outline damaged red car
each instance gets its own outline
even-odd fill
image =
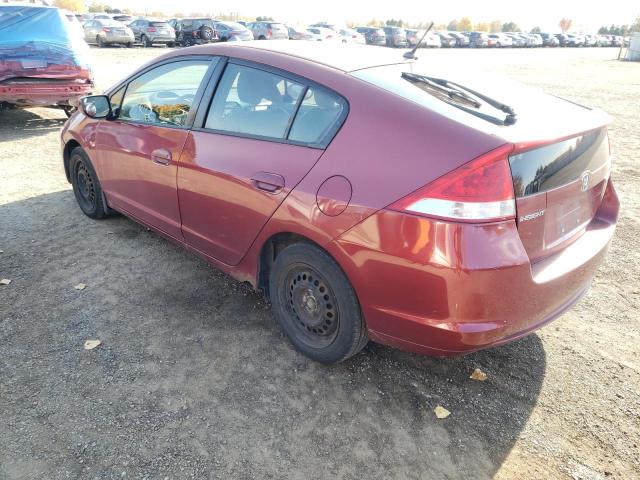
[[[275,317],[295,348],[319,362],[338,362],[356,354],[369,340],[420,353],[442,356],[460,354],[516,340],[561,315],[585,294],[614,234],[619,202],[609,173],[611,165],[606,114],[527,87],[436,67],[368,46],[330,46],[313,42],[271,42],[205,45],[168,53],[143,67],[102,95],[87,97],[62,130],[63,165],[81,210],[94,220],[119,211],[181,245],[235,277],[265,291],[272,303]]]
[[[68,115],[72,112],[79,98],[91,93],[93,89],[93,82],[88,60],[89,51],[87,45],[62,12],[53,6],[10,5],[0,5],[0,110],[7,108],[41,106],[63,108]]]

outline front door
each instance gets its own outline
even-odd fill
[[[178,60],[155,67],[131,81],[127,87],[117,119],[101,121],[96,140],[100,158],[101,183],[109,204],[172,237],[182,240],[180,213],[178,204],[176,178],[178,162],[189,131],[188,121],[191,107],[211,62],[209,58],[194,60]]]

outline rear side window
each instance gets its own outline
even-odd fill
[[[346,102],[340,97],[324,89],[316,87],[310,87],[307,92],[292,126],[289,136],[289,140],[309,144],[317,145],[326,144],[335,134],[340,126],[347,109]]]
[[[205,124],[205,128],[219,131],[278,139],[284,139],[293,116],[299,99],[303,92],[303,85],[265,71],[248,67],[231,64],[226,68],[217,90]]]

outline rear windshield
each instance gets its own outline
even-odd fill
[[[271,23],[267,25],[271,28],[280,29],[284,29],[286,28],[284,24],[280,23]]]
[[[165,22],[152,21],[148,23],[154,27],[169,27],[169,24]]]
[[[608,163],[609,151],[607,133],[605,129],[600,129],[580,136],[515,155],[509,158],[514,184],[515,193],[518,198],[542,192],[548,191],[575,181],[587,172],[592,173]]]

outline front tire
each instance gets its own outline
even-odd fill
[[[325,252],[312,244],[298,243],[285,248],[276,258],[269,278],[270,295],[277,321],[293,345],[301,352],[313,360],[326,364],[341,362],[358,353],[366,344],[368,340],[366,327],[362,318],[359,302],[349,281],[336,262]]]
[[[101,219],[109,216],[110,210],[104,202],[104,197],[96,174],[87,155],[81,147],[77,147],[70,153],[69,169],[73,191],[79,206],[85,215],[93,219]]]

